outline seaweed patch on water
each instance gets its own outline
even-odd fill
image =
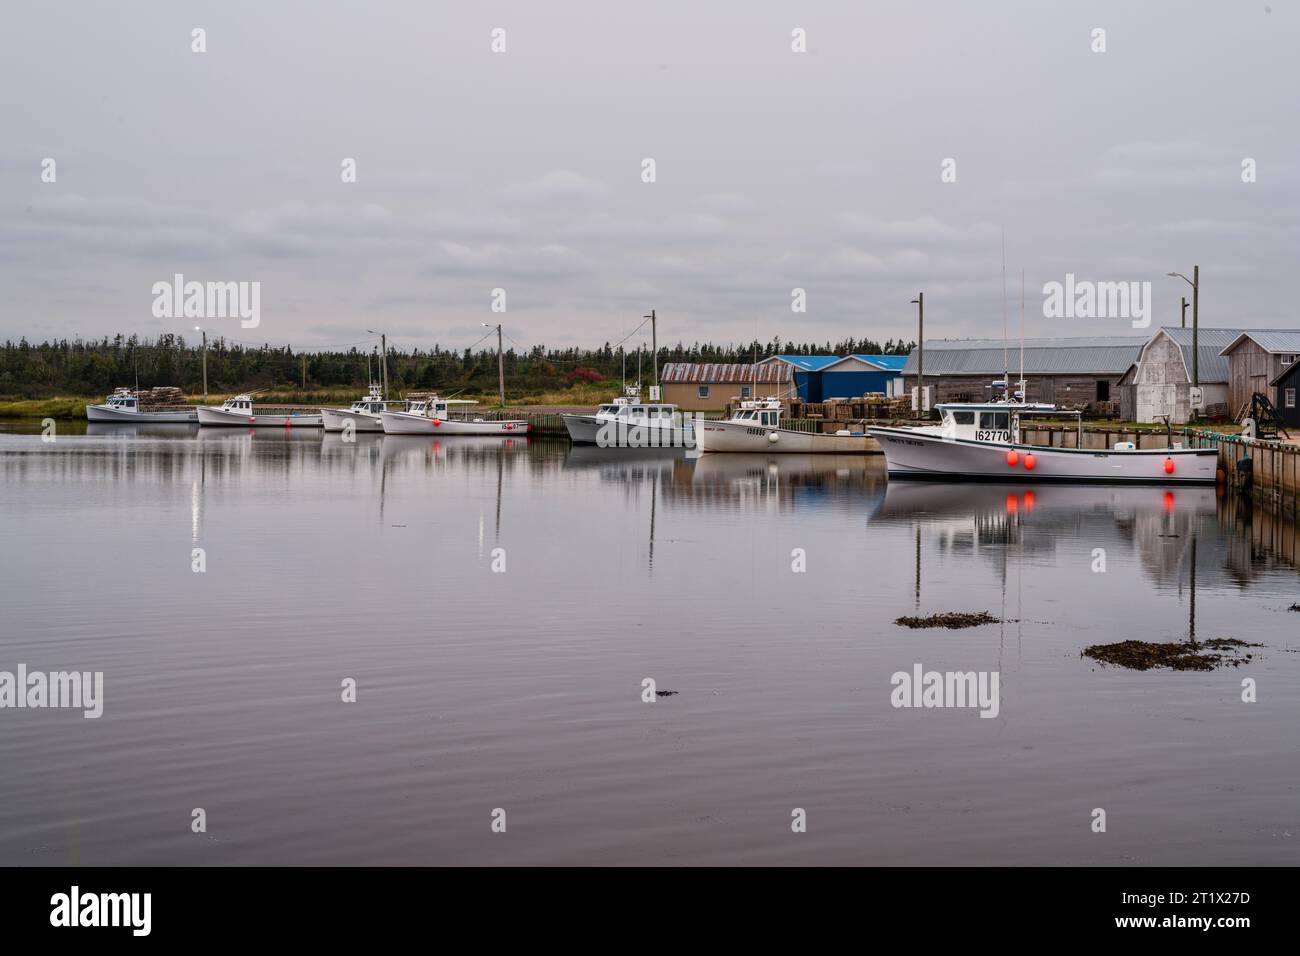
[[[656,690],[655,695],[657,697],[663,697],[676,696],[679,692],[672,690]]]
[[[1000,619],[984,611],[978,612],[941,612],[925,616],[904,616],[896,619],[895,625],[916,629],[937,628],[958,629],[994,623],[1002,623]]]
[[[1080,653],[1100,663],[1136,670],[1145,670],[1164,667],[1182,671],[1207,671],[1226,666],[1239,666],[1252,660],[1254,655],[1242,652],[1243,648],[1263,646],[1231,638],[1219,638],[1200,642],[1158,643],[1130,640],[1111,644],[1091,645]]]

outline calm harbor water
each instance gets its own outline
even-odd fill
[[[149,426],[64,429],[54,443],[12,430],[0,436],[0,669],[103,671],[104,716],[93,721],[72,710],[0,710],[0,864],[811,864],[1295,864],[1300,862],[1300,625],[1296,527],[1198,489],[889,485],[878,457],[703,456],[575,449],[554,441],[400,438]],[[1125,639],[1182,640],[1194,634],[1260,642],[1250,664],[1208,672],[1117,671],[1079,656],[1085,646]],[[891,707],[892,673],[924,668],[1000,672],[1001,710],[990,720],[971,710]],[[909,630],[893,623],[901,614],[986,610],[1007,622],[962,630]],[[643,678],[677,694],[643,704]],[[1242,678],[1256,679],[1258,703],[1241,702]],[[807,833],[790,832],[794,807],[807,810]],[[202,807],[208,832],[191,833],[191,811]],[[491,832],[493,809],[506,810],[507,832]],[[1097,807],[1107,810],[1107,833],[1090,830]],[[356,703],[340,700],[344,679],[356,680]],[[806,554],[806,573],[791,572],[794,548]],[[205,551],[206,572],[192,571],[193,548]]]

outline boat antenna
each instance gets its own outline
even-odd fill
[[[1009,378],[1008,337],[1007,297],[1006,276],[1005,239],[1005,231],[1003,227],[1001,246],[1002,270],[1002,297],[1004,352],[1004,398],[1009,398],[1011,393]]]
[[[1024,368],[1025,298],[1025,274],[1022,266],[1021,301],[1020,356],[1020,379],[1021,403],[1027,402],[1027,391],[1025,381]]]

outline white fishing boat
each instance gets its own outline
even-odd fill
[[[166,423],[192,423],[197,421],[197,410],[193,408],[181,410],[141,410],[137,396],[130,388],[117,388],[112,395],[107,396],[105,404],[94,404],[86,406],[87,421],[98,423],[132,423],[136,424],[149,423],[157,424]]]
[[[406,411],[382,411],[380,415],[384,434],[406,435],[524,435],[530,430],[529,422],[521,420],[486,420],[482,418],[451,418],[448,409],[453,405],[463,406],[479,404],[470,400],[441,399],[435,396],[426,400],[411,401]]]
[[[321,408],[323,426],[326,432],[344,431],[350,421],[355,432],[383,432],[381,414],[391,406],[398,405],[404,410],[408,408],[410,403],[403,401],[387,401],[383,398],[381,386],[372,383],[367,396],[354,402],[349,409],[333,408]]]
[[[666,403],[641,403],[639,386],[626,386],[624,395],[598,408],[594,415],[561,414],[571,440],[575,444],[617,448],[651,448],[694,447],[694,438],[691,421],[685,420],[677,405]]]
[[[293,427],[322,427],[323,419],[320,413],[289,411],[273,407],[263,410],[256,408],[250,394],[240,394],[227,399],[220,408],[201,406],[198,410],[198,421],[200,425],[214,426]]]
[[[844,430],[831,434],[801,431],[780,427],[781,401],[775,398],[742,401],[730,418],[723,420],[697,420],[695,424],[695,443],[701,452],[751,452],[799,454],[841,454],[864,453],[875,450],[868,435]]]
[[[1062,482],[1104,482],[1166,484],[1213,484],[1216,478],[1217,450],[1181,447],[1142,450],[1124,441],[1109,449],[1085,449],[1080,413],[1060,410],[1050,405],[1003,399],[984,403],[954,403],[937,405],[942,418],[940,424],[911,427],[868,427],[869,433],[878,441],[885,456],[889,479]],[[1066,448],[1023,443],[1024,420],[1041,415],[1075,418],[1078,447]]]

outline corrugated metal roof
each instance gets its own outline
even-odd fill
[[[791,382],[793,378],[793,370],[790,365],[778,362],[756,365],[749,364],[693,363],[669,363],[661,368],[661,382],[665,384],[683,383],[692,384],[736,383],[743,384],[755,382],[762,384],[781,384]]]
[[[1201,383],[1223,383],[1229,381],[1229,368],[1227,358],[1221,354],[1224,347],[1240,336],[1242,329],[1202,328],[1198,330],[1199,369],[1198,374]],[[1159,331],[1167,334],[1180,348],[1190,378],[1192,366],[1192,328],[1174,327],[1163,327]]]
[[[1223,345],[1225,349],[1234,344],[1239,337],[1247,336],[1267,352],[1274,353],[1300,353],[1300,331],[1292,329],[1238,329],[1233,331],[1233,338]]]
[[[852,357],[868,362],[888,371],[902,371],[909,357],[905,355],[882,355],[854,354]]]
[[[1061,374],[1093,374],[1122,375],[1136,360],[1147,339],[1131,336],[1026,339],[1024,343],[1024,370],[1026,375]],[[1015,375],[1020,369],[1020,342],[1006,343],[999,339],[934,340],[925,342],[925,375],[1001,375],[1006,369]],[[908,357],[903,372],[916,375],[918,352],[914,350]]]
[[[834,355],[774,355],[760,361],[760,365],[768,363],[781,362],[793,365],[804,371],[818,371],[833,363],[840,361],[841,357]]]

